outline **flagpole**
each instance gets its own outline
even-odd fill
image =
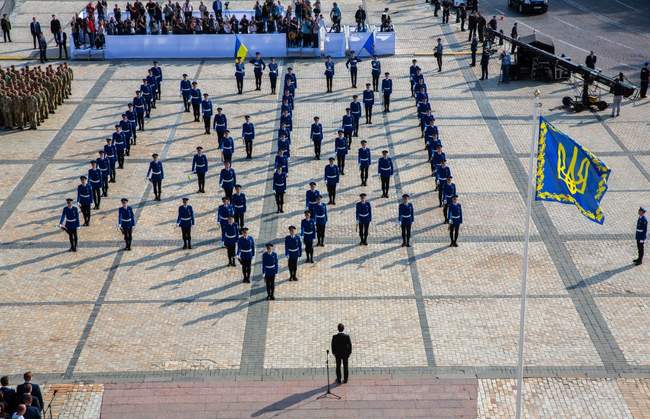
[[[524,358],[525,328],[525,322],[527,295],[528,265],[528,259],[533,198],[534,194],[535,162],[539,131],[539,121],[541,114],[540,90],[536,89],[534,93],[532,116],[532,136],[529,160],[528,184],[524,241],[523,256],[521,272],[520,318],[519,329],[517,376],[516,419],[521,419],[523,407],[523,380]]]

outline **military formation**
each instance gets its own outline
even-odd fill
[[[58,106],[62,105],[64,100],[68,98],[71,93],[71,86],[73,78],[73,70],[65,63],[58,66],[49,65],[44,68],[40,66],[32,67],[27,66],[17,69],[13,66],[4,69],[0,68],[0,126],[7,130],[18,129],[35,129],[48,118],[49,114],[53,114]]]

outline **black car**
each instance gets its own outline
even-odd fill
[[[508,5],[509,7],[517,10],[521,13],[545,13],[548,9],[549,0],[508,0]]]

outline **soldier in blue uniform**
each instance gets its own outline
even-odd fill
[[[197,175],[198,185],[198,193],[205,193],[205,177],[208,170],[208,163],[207,156],[202,153],[203,149],[200,145],[196,148],[197,152],[193,157],[192,166],[192,173],[195,173]]]
[[[393,83],[389,76],[391,75],[386,71],[385,77],[382,81],[383,104],[384,108],[384,112],[390,112],[390,97],[392,93]]]
[[[91,215],[91,204],[93,200],[93,195],[92,186],[88,182],[86,176],[81,176],[80,179],[81,183],[77,187],[77,202],[81,208],[81,210],[84,220],[84,226],[88,226],[90,221]]]
[[[182,198],[183,203],[178,209],[178,214],[176,224],[181,228],[183,241],[184,242],[183,249],[192,249],[191,242],[191,227],[195,224],[195,220],[193,210],[191,205],[188,205],[189,198]]]
[[[266,286],[267,296],[267,300],[275,300],[274,294],[275,284],[275,278],[278,273],[278,257],[276,253],[273,249],[273,243],[267,243],[265,247],[266,247],[266,251],[263,255],[262,260],[262,270]]]
[[[446,156],[442,149],[442,145],[436,145],[436,151],[432,155],[430,159],[431,169],[432,173],[432,177],[436,177],[436,174],[443,161],[446,161]],[[436,182],[436,190],[439,188]]]
[[[443,187],[447,180],[447,178],[451,177],[451,173],[450,169],[446,165],[446,160],[443,160],[439,166],[436,171],[436,178],[438,194],[439,202],[439,207],[443,207],[443,202],[442,198],[443,194]]]
[[[647,238],[647,229],[648,223],[647,219],[645,215],[646,209],[640,206],[638,213],[639,216],[637,220],[635,239],[637,244],[638,256],[633,262],[637,266],[642,264],[644,253],[644,244]]]
[[[250,120],[250,116],[245,114],[245,121],[242,127],[242,137],[244,141],[245,145],[246,155],[246,159],[251,159],[252,157],[253,145],[253,141],[255,137],[255,131],[254,124]]]
[[[192,87],[190,93],[191,103],[193,111],[194,118],[194,122],[200,122],[200,108],[201,100],[202,96],[201,91],[197,86],[197,82],[195,81],[191,83]]]
[[[324,247],[324,242],[327,220],[328,222],[327,209],[326,204],[322,203],[322,197],[319,193],[316,198],[316,203],[311,206],[310,212],[312,213],[315,220],[316,226],[317,242],[316,246]]]
[[[414,87],[416,79],[416,76],[420,68],[417,64],[417,60],[413,58],[412,63],[412,64],[409,69],[409,76],[410,82],[411,96],[414,97]]]
[[[102,176],[101,172],[97,167],[97,161],[93,160],[89,162],[91,166],[88,172],[88,179],[92,189],[92,193],[94,205],[94,209],[99,209],[100,207],[103,184]]]
[[[214,119],[214,128],[217,133],[218,141],[218,147],[221,148],[223,138],[228,127],[227,124],[227,119],[226,115],[222,113],[222,108],[218,106]]]
[[[313,219],[315,217],[314,212],[314,206],[318,203],[317,199],[321,196],[320,191],[316,189],[316,183],[312,181],[309,184],[309,188],[306,192],[305,205],[305,209],[310,211]]]
[[[112,138],[107,138],[104,147],[105,156],[108,160],[109,166],[109,173],[110,183],[116,183],[116,169],[117,151]]]
[[[283,95],[281,109],[281,114],[284,115],[286,110],[286,114],[291,118],[292,118],[293,105],[293,99],[291,95],[290,94],[289,90],[285,90],[285,94]]]
[[[355,123],[354,122],[355,119],[352,114],[350,108],[346,108],[346,114],[342,118],[342,126],[343,132],[348,141],[348,148],[352,147],[351,146],[353,133]]]
[[[276,213],[283,213],[284,196],[286,189],[286,174],[283,172],[282,167],[277,167],[275,172],[273,176],[273,190],[275,194],[275,199],[277,208]]]
[[[345,162],[346,156],[348,152],[348,146],[347,141],[343,134],[342,130],[338,130],[338,135],[335,139],[334,143],[336,156],[337,158],[337,162],[341,175],[344,175]]]
[[[108,186],[110,170],[110,161],[106,158],[104,150],[99,150],[99,156],[96,160],[97,167],[101,173],[102,181],[102,197],[108,197],[107,193],[109,188]]]
[[[137,143],[137,114],[132,103],[128,103],[128,108],[126,112],[127,118],[129,122],[131,127],[130,127],[132,135],[132,145],[136,145]]]
[[[78,240],[77,230],[79,227],[79,212],[76,206],[73,206],[73,199],[67,197],[66,201],[66,205],[63,209],[59,224],[60,228],[64,230],[68,234],[70,245],[69,251],[76,252]]]
[[[323,132],[322,125],[319,121],[319,117],[315,115],[314,119],[314,123],[311,124],[310,134],[310,138],[313,143],[314,147],[315,160],[320,160],[321,148],[322,141],[323,137]]]
[[[125,246],[124,250],[129,251],[131,250],[132,236],[132,232],[136,225],[136,221],[134,213],[132,209],[128,204],[128,199],[122,197],[121,201],[122,205],[118,210],[118,227],[121,231],[124,237],[125,242]]]
[[[377,57],[375,56],[374,55],[371,64],[372,85],[374,91],[378,91],[379,89],[379,78],[381,74],[381,64]]]
[[[314,263],[313,258],[313,242],[316,236],[316,225],[314,219],[313,219],[309,210],[305,210],[304,213],[304,217],[301,222],[301,232],[300,234],[305,245],[306,263]]]
[[[350,56],[346,62],[346,68],[348,68],[350,72],[350,76],[351,80],[352,88],[356,88],[358,64],[358,63],[362,61],[357,57],[356,56],[354,52],[352,52]]]
[[[335,72],[335,63],[330,56],[328,56],[325,63],[325,67],[326,85],[327,86],[326,90],[327,94],[332,92],[333,79]]]
[[[241,228],[241,235],[237,242],[237,255],[242,267],[243,281],[245,283],[250,283],[251,266],[255,256],[255,245],[253,237],[248,235],[248,227]]]
[[[138,130],[144,131],[144,127],[145,105],[145,100],[142,96],[142,91],[138,90],[135,97],[133,98],[132,102],[135,109],[137,125],[138,125]]]
[[[147,84],[149,87],[151,94],[151,109],[155,109],[156,107],[157,93],[157,88],[155,76],[153,74],[151,70],[148,70],[148,74],[146,77]]]
[[[324,179],[326,183],[328,194],[329,201],[328,204],[331,205],[336,205],[335,201],[336,193],[336,187],[339,182],[339,168],[334,163],[334,158],[330,157],[329,160],[329,164],[325,166],[324,173]]]
[[[283,143],[287,143],[287,140],[283,136],[278,143],[278,151],[275,157],[274,169],[281,168],[284,174],[288,174],[288,160],[286,156],[286,152],[288,149],[288,145]]]
[[[296,227],[292,225],[289,228],[289,234],[285,238],[285,255],[288,259],[288,267],[290,275],[289,281],[297,281],[297,269],[298,261],[302,254],[302,245],[300,237],[296,233]]]
[[[233,216],[229,216],[227,222],[221,225],[223,232],[223,238],[224,244],[227,250],[228,261],[228,266],[236,266],[236,247],[239,237],[239,227],[236,223]]]
[[[153,160],[149,163],[147,177],[150,181],[152,183],[155,197],[154,200],[161,201],[162,184],[162,180],[164,179],[164,173],[163,166],[162,162],[158,160],[159,154],[155,153],[151,155]]]
[[[152,92],[150,86],[149,86],[146,78],[142,79],[142,83],[140,87],[140,91],[144,100],[145,118],[150,118],[150,115],[152,103]]]
[[[236,57],[235,70],[235,75],[238,94],[242,95],[243,91],[243,83],[245,75],[245,65],[242,61],[240,57]]]
[[[230,135],[230,131],[225,129],[224,135],[221,141],[222,158],[225,164],[231,162],[235,147],[234,139]]]
[[[122,114],[122,119],[119,123],[120,128],[122,132],[125,143],[125,155],[128,156],[130,155],[130,149],[132,133],[131,129],[131,125],[126,114]]]
[[[296,75],[293,71],[293,67],[288,67],[284,78],[285,88],[289,88],[293,96],[294,93],[295,95],[295,90],[297,87],[297,79]]]
[[[358,163],[360,171],[361,186],[367,186],[367,183],[369,168],[371,164],[371,150],[367,146],[367,141],[362,139],[361,143],[361,147],[358,151]]]
[[[363,100],[365,112],[366,124],[372,124],[372,110],[374,103],[374,91],[370,88],[371,84],[367,83],[366,88],[363,92]]]
[[[399,205],[398,210],[398,223],[401,228],[402,242],[401,247],[410,247],[411,227],[414,222],[414,210],[413,206],[409,201],[410,197],[407,193],[402,196],[402,201]]]
[[[442,187],[443,193],[443,198],[444,208],[443,206],[444,223],[447,224],[448,222],[448,209],[452,201],[453,196],[457,195],[456,185],[452,182],[453,176],[450,175],[446,180]]]
[[[157,61],[153,61],[153,68],[152,66],[150,70],[151,70],[155,78],[156,85],[157,97],[159,99],[161,99],[161,91],[162,83],[163,79],[162,68],[158,66],[158,62]]]
[[[247,199],[245,193],[241,192],[242,186],[236,183],[235,187],[235,191],[231,197],[231,203],[233,207],[234,215],[235,222],[239,224],[240,228],[244,227],[245,214],[247,210]]]
[[[292,130],[292,118],[288,111],[284,110],[281,114],[280,123],[281,121],[281,126],[283,125],[290,133]]]
[[[271,88],[271,94],[276,94],[277,79],[279,74],[278,65],[273,57],[268,65],[269,69],[269,76]]]
[[[190,99],[191,97],[190,92],[192,87],[191,83],[187,78],[187,74],[183,74],[180,83],[180,93],[183,100],[184,106],[184,112],[190,112]]]
[[[266,68],[266,65],[259,52],[256,52],[255,57],[249,61],[254,67],[255,83],[256,87],[255,90],[261,90],[263,72]]]
[[[460,203],[458,203],[458,195],[453,195],[451,204],[449,205],[447,217],[449,225],[450,238],[451,240],[450,247],[458,247],[457,242],[459,231],[460,226],[463,221],[462,208]]]
[[[212,120],[213,108],[212,103],[207,93],[203,93],[203,99],[201,102],[201,108],[203,120],[204,121],[205,133],[206,135],[210,134],[211,118]]]
[[[112,142],[115,148],[117,156],[118,169],[123,169],[124,165],[125,147],[125,140],[123,134],[119,125],[115,125],[115,131],[112,135]]]
[[[360,240],[359,245],[367,245],[367,241],[369,226],[372,219],[372,213],[371,204],[366,199],[366,194],[361,192],[360,197],[360,201],[356,203],[356,211],[355,209],[356,219]]]
[[[361,115],[361,104],[358,100],[358,95],[354,94],[352,98],[353,99],[349,106],[353,124],[353,132],[352,136],[358,137],[359,126],[359,122]],[[351,144],[351,137],[350,142]]]
[[[217,210],[216,219],[220,226],[221,234],[221,241],[222,245],[225,245],[225,226],[227,223],[229,218],[233,217],[234,220],[234,209],[230,201],[229,197],[222,197],[222,203]]]
[[[394,168],[392,160],[388,155],[388,151],[383,149],[382,156],[378,160],[378,175],[380,176],[382,193],[382,198],[388,198],[388,195],[390,187],[390,178],[394,172]]]
[[[225,195],[229,200],[232,195],[233,189],[236,182],[236,175],[235,171],[231,166],[230,161],[225,161],[224,166],[220,173],[219,178],[219,185],[223,188]]]

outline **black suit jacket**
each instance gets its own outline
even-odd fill
[[[35,400],[34,405],[37,402],[41,409],[45,406],[44,405],[42,394],[39,384],[31,383],[32,387],[32,395]],[[26,393],[26,383],[17,386],[16,390],[17,396],[20,400],[22,394]]]
[[[5,388],[0,388],[0,392],[2,392],[4,397],[4,399],[12,412],[18,404],[15,390],[8,387],[3,387]]]
[[[38,21],[36,22],[31,22],[30,25],[30,32],[33,34],[31,35],[36,35],[40,33],[41,31],[40,23]]]
[[[333,335],[331,345],[332,353],[337,357],[345,358],[349,357],[352,351],[352,346],[350,337],[346,334],[341,332]]]
[[[33,406],[28,406],[25,414],[23,415],[25,419],[41,419],[42,417],[40,412],[39,409]]]

